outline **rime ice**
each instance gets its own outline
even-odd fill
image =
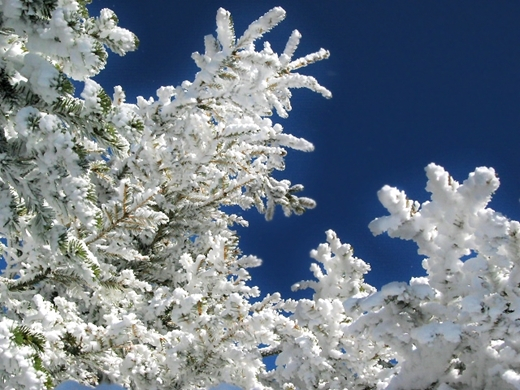
[[[199,69],[193,80],[157,88],[157,99],[137,97],[137,105],[126,103],[123,87],[115,86],[113,98],[90,78],[105,66],[109,49],[120,55],[136,48],[138,41],[132,33],[117,26],[117,15],[105,8],[98,17],[89,16],[83,0],[0,0],[0,80],[2,84],[0,150],[0,246],[7,266],[0,278],[0,384],[7,389],[46,389],[70,379],[85,385],[116,383],[132,389],[207,389],[224,382],[246,389],[518,389],[520,384],[518,270],[520,224],[486,207],[499,183],[492,168],[477,168],[461,185],[442,168],[431,163],[426,169],[431,199],[423,204],[408,199],[405,193],[386,185],[377,195],[390,214],[372,221],[371,231],[416,242],[428,275],[405,283],[390,283],[378,291],[363,280],[370,267],[331,231],[326,231],[326,242],[311,252],[313,279],[295,284],[294,289],[313,289],[313,299],[285,300],[277,293],[263,296],[250,280],[249,268],[259,266],[262,260],[241,252],[239,238],[232,225],[248,223],[221,206],[254,207],[269,220],[279,205],[285,215],[300,214],[315,206],[314,200],[299,195],[304,186],[273,177],[273,171],[284,169],[287,149],[312,151],[312,143],[286,133],[278,120],[291,112],[291,88],[306,88],[330,98],[331,93],[313,78],[295,71],[329,56],[326,50],[293,59],[302,34],[294,30],[281,56],[260,39],[286,17],[282,8],[273,9],[251,24],[237,40],[229,11],[217,10],[217,35],[204,37],[205,51],[192,56]],[[276,368],[268,372],[262,359],[276,355]],[[77,96],[70,78],[84,81],[84,90]]]

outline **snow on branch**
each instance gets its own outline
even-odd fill
[[[252,23],[251,23],[238,41],[236,47],[238,49],[245,47],[253,43],[257,39],[263,36],[267,32],[268,32],[282,21],[284,20],[286,15],[285,11],[280,7],[275,7],[269,11],[261,17]]]
[[[368,264],[354,257],[350,246],[341,243],[333,231],[327,231],[327,242],[310,253],[317,262],[310,267],[316,280],[297,283],[294,289],[311,288],[315,292],[312,300],[286,301],[284,305],[297,332],[280,331],[280,351],[272,377],[285,382],[289,388],[318,388],[323,385],[335,388],[424,389],[516,389],[520,367],[520,349],[517,343],[519,299],[520,293],[518,263],[520,248],[518,237],[520,223],[509,220],[487,206],[500,181],[492,168],[477,168],[461,185],[440,166],[431,163],[426,169],[431,200],[420,204],[407,198],[405,192],[386,186],[379,192],[379,199],[391,214],[374,220],[369,226],[375,235],[387,231],[394,237],[415,241],[421,254],[428,257],[422,262],[428,276],[412,278],[409,283],[395,282],[387,284],[377,291],[362,280],[369,268]]]
[[[295,324],[282,313],[283,300],[277,294],[254,303],[261,293],[250,281],[249,269],[262,263],[255,257],[242,254],[233,224],[247,225],[247,221],[222,206],[255,207],[270,220],[279,205],[285,215],[300,214],[315,206],[314,200],[299,195],[304,186],[272,177],[274,170],[284,170],[287,148],[312,151],[312,143],[285,133],[283,127],[270,118],[276,109],[284,117],[290,109],[291,88],[305,87],[330,96],[313,78],[292,73],[267,42],[259,52],[253,43],[282,20],[285,12],[276,7],[251,24],[237,44],[230,12],[220,9],[217,13],[217,38],[205,37],[205,54],[192,55],[201,69],[191,82],[157,88],[157,100],[137,97],[137,104],[128,104],[123,87],[115,86],[113,98],[91,78],[105,66],[108,48],[120,55],[136,48],[139,40],[130,32],[117,26],[117,15],[105,8],[98,17],[90,17],[84,0],[39,1],[14,0],[0,3],[2,19],[0,45],[4,54],[0,61],[0,80],[2,84],[0,150],[0,244],[6,264],[0,282],[2,313],[0,320],[0,383],[2,388],[31,389],[51,388],[68,379],[90,386],[108,380],[134,389],[207,388],[226,381],[243,387],[268,388],[262,356],[279,352],[280,339],[275,329],[289,329]],[[76,94],[70,78],[84,81],[83,92]]]
[[[191,82],[157,88],[157,100],[137,97],[137,104],[127,104],[122,86],[115,87],[113,99],[91,78],[106,64],[107,47],[120,55],[137,47],[134,34],[118,27],[116,14],[106,8],[97,19],[89,16],[84,1],[1,0],[0,77],[3,97],[0,101],[0,243],[5,265],[0,281],[0,386],[7,389],[49,389],[68,379],[84,384],[117,383],[132,389],[203,389],[226,382],[247,389],[518,389],[520,366],[519,321],[520,301],[520,224],[487,207],[500,182],[492,168],[477,168],[461,185],[442,168],[431,163],[426,169],[431,200],[421,203],[409,199],[403,191],[385,185],[377,196],[390,213],[369,224],[373,233],[415,241],[428,276],[388,284],[378,291],[363,280],[370,267],[330,230],[326,242],[311,252],[313,280],[297,283],[293,289],[313,289],[312,299],[284,300],[277,292],[263,297],[252,283],[249,268],[260,266],[262,260],[242,252],[234,224],[247,225],[247,221],[224,206],[255,208],[271,220],[278,205],[287,217],[315,207],[314,200],[299,195],[304,186],[272,176],[285,168],[286,147],[311,152],[312,143],[285,133],[272,116],[286,117],[291,109],[291,88],[306,88],[330,98],[331,93],[312,78],[294,71],[329,56],[325,50],[293,60],[301,35],[294,31],[280,56],[265,42],[259,51],[254,43],[284,18],[284,10],[276,7],[251,24],[237,43],[230,13],[222,9],[217,12],[217,36],[204,38],[205,54],[192,54],[200,70]],[[86,87],[78,97],[69,78],[82,79]],[[263,357],[275,356],[276,367],[268,372]]]

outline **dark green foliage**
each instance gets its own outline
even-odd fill
[[[86,261],[88,258],[88,252],[83,242],[74,238],[70,238],[68,242],[67,255],[68,257],[73,258],[77,258],[82,261]]]
[[[82,111],[84,106],[83,102],[78,99],[68,96],[60,96],[53,102],[52,109],[56,115],[65,120],[73,123],[78,120],[74,118],[80,115]]]
[[[137,132],[141,134],[144,129],[144,122],[136,117],[135,117],[128,123],[131,128]]]
[[[96,41],[94,44],[93,51],[92,51],[100,60],[103,64],[105,63],[108,57],[108,55],[105,49],[102,44]]]
[[[38,371],[43,372],[46,376],[45,387],[50,390],[53,386],[51,376],[47,369],[45,368],[40,354],[44,352],[45,337],[41,334],[30,330],[26,325],[20,325],[11,330],[12,334],[11,341],[19,347],[26,346],[30,346],[35,352],[32,356],[34,368]]]
[[[81,345],[79,341],[70,333],[68,332],[67,331],[61,339],[64,344],[64,348],[65,352],[74,356],[78,356],[81,355]]]
[[[4,69],[0,69],[0,107],[5,107],[8,109],[12,108],[15,104],[15,102],[19,99],[19,95],[16,92],[15,88],[11,84],[8,76]]]
[[[102,89],[100,89],[98,93],[98,99],[102,110],[105,115],[109,113],[112,107],[112,101],[106,92]]]
[[[72,83],[63,72],[60,72],[55,87],[58,92],[62,94],[68,94],[73,95],[75,90],[74,86]]]
[[[75,143],[72,149],[76,154],[78,158],[78,165],[86,172],[90,165],[89,161],[88,160],[88,153],[85,147],[79,143]]]
[[[22,18],[26,18],[30,22],[34,24],[38,24],[42,22],[51,18],[52,13],[55,9],[57,5],[58,1],[56,0],[22,0]]]
[[[100,281],[101,286],[102,286],[107,289],[113,290],[124,291],[125,288],[123,284],[120,282],[114,277],[108,279]]]
[[[33,355],[34,368],[38,371],[39,371],[43,372],[46,376],[46,380],[44,384],[47,389],[52,389],[54,386],[50,372],[45,368],[41,357],[37,354]]]
[[[43,272],[35,274],[32,278],[26,279],[19,279],[10,283],[8,286],[9,291],[21,291],[29,289],[48,278],[50,274],[50,269],[48,269]]]
[[[89,13],[87,7],[85,7],[93,1],[91,0],[78,0],[78,4],[80,5],[80,14],[83,18],[87,18],[89,17]]]
[[[18,346],[29,346],[35,350],[38,354],[44,352],[45,337],[41,334],[36,332],[31,331],[26,325],[16,326],[12,331],[12,336],[11,341],[15,343]]]

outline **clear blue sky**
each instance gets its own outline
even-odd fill
[[[279,291],[288,298],[293,283],[310,277],[308,252],[325,240],[324,230],[333,228],[343,241],[353,245],[357,256],[370,263],[373,270],[366,279],[377,287],[394,280],[405,281],[424,274],[413,243],[372,236],[367,227],[372,219],[386,214],[377,201],[376,191],[386,183],[406,190],[410,199],[426,200],[424,167],[431,161],[442,165],[460,182],[477,166],[493,166],[499,174],[502,184],[491,206],[514,219],[520,219],[520,184],[518,147],[520,143],[520,1],[443,0],[431,1],[321,1],[311,0],[243,1],[94,0],[90,8],[93,15],[102,7],[112,8],[120,18],[120,25],[134,31],[142,41],[139,50],[122,58],[111,54],[107,69],[96,79],[111,93],[113,85],[123,85],[131,102],[137,95],[152,96],[161,85],[179,85],[184,79],[192,80],[197,69],[190,58],[192,51],[203,51],[203,36],[215,32],[215,13],[221,6],[232,12],[238,36],[254,20],[274,6],[282,6],[287,12],[287,19],[266,37],[277,51],[282,51],[290,31],[296,28],[304,35],[298,54],[303,56],[322,47],[331,50],[331,59],[302,70],[318,78],[335,95],[330,101],[308,91],[295,91],[289,120],[277,119],[289,133],[304,137],[315,144],[316,150],[309,154],[293,151],[289,153],[286,171],[279,175],[306,186],[305,195],[317,200],[317,208],[300,217],[285,218],[279,209],[273,221],[266,222],[254,212],[245,213],[251,227],[240,230],[243,252],[261,256],[265,265],[253,271],[254,281],[265,293]]]

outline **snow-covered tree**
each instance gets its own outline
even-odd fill
[[[312,252],[314,280],[295,284],[295,289],[313,288],[313,299],[283,300],[278,293],[263,296],[251,282],[248,268],[259,266],[261,260],[241,252],[234,226],[248,223],[222,206],[256,209],[270,220],[278,204],[286,216],[314,207],[314,201],[296,195],[304,186],[272,177],[274,170],[283,170],[287,148],[310,151],[313,144],[286,133],[272,118],[274,112],[284,119],[290,110],[291,88],[307,88],[328,97],[332,95],[313,78],[296,73],[298,69],[329,56],[326,50],[293,59],[301,35],[294,30],[280,56],[265,42],[258,52],[257,41],[285,17],[282,8],[274,8],[249,26],[237,40],[229,12],[217,11],[217,35],[205,37],[205,52],[192,54],[199,70],[193,81],[157,89],[157,100],[137,97],[137,104],[126,103],[123,88],[116,86],[112,98],[91,78],[104,68],[108,49],[121,55],[137,47],[137,37],[118,26],[116,14],[105,8],[97,18],[89,16],[85,0],[0,0],[0,124],[0,234],[5,268],[0,279],[0,383],[4,389],[45,389],[70,379],[90,386],[103,382],[117,383],[131,389],[206,389],[224,382],[248,389],[520,389],[519,323],[518,224],[486,207],[499,182],[492,169],[479,168],[461,185],[441,168],[432,164],[426,168],[432,200],[421,205],[394,188],[383,187],[379,198],[391,214],[371,222],[372,231],[417,242],[428,276],[375,289],[362,280],[370,268],[329,230],[326,243]],[[262,359],[275,355],[276,368],[268,371]],[[83,90],[76,95],[72,78]]]
[[[107,57],[106,46],[119,55],[136,48],[137,38],[118,26],[115,13],[105,8],[97,19],[89,16],[84,1],[59,0],[25,1],[1,1],[2,137],[0,141],[0,221],[6,267],[0,280],[3,314],[0,324],[0,377],[4,388],[27,388],[50,387],[67,378],[94,384],[103,379],[142,389],[205,387],[225,380],[245,387],[262,383],[263,353],[257,346],[276,344],[275,322],[288,327],[291,322],[279,312],[280,300],[276,294],[254,304],[250,300],[259,296],[258,288],[248,285],[248,268],[261,263],[256,257],[241,255],[233,224],[246,224],[240,217],[221,211],[221,206],[255,207],[270,220],[277,204],[288,215],[314,207],[313,200],[295,195],[304,187],[271,177],[272,170],[283,170],[287,147],[307,151],[313,148],[309,142],[284,133],[282,126],[269,119],[274,109],[283,118],[290,109],[290,88],[305,87],[329,97],[331,93],[310,77],[297,74],[295,70],[329,56],[325,49],[300,59],[292,59],[301,35],[295,30],[281,56],[274,53],[267,43],[257,52],[254,42],[284,18],[284,11],[277,7],[249,26],[240,39],[235,38],[230,14],[221,8],[217,15],[217,37],[205,37],[205,53],[192,55],[200,69],[193,82],[158,88],[156,101],[137,98],[138,104],[126,104],[123,88],[116,86],[113,99],[90,77],[102,70]],[[70,78],[83,82],[83,91],[76,96]]]
[[[327,242],[310,254],[318,262],[311,267],[316,280],[302,282],[294,288],[313,288],[313,299],[285,304],[285,309],[293,313],[291,319],[306,333],[305,338],[283,339],[275,373],[278,382],[289,381],[297,388],[344,389],[520,389],[520,383],[520,256],[520,222],[509,220],[498,212],[486,207],[500,182],[492,168],[477,168],[461,185],[441,167],[431,163],[426,169],[428,180],[426,188],[431,194],[431,200],[420,204],[407,198],[405,193],[385,185],[379,192],[379,199],[391,214],[371,221],[370,228],[375,235],[386,232],[392,237],[414,241],[426,259],[422,262],[428,277],[412,278],[409,283],[391,283],[378,290],[363,282],[363,276],[369,269],[368,264],[354,257],[351,246],[341,243],[333,231],[327,231]]]

